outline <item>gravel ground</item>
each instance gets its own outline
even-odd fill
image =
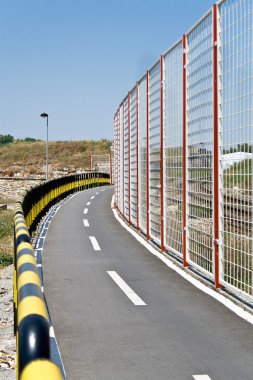
[[[0,270],[0,380],[11,380],[16,378],[15,373],[15,365],[16,347],[15,338],[13,334],[13,293],[12,289],[13,285],[12,275],[13,273],[13,269],[12,265]]]

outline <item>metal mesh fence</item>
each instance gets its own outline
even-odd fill
[[[117,112],[114,119],[114,151],[115,155],[114,166],[114,171],[113,169],[114,175],[114,181],[113,181],[115,189],[115,203],[118,204],[120,203],[119,195],[120,193],[120,131],[119,126],[120,128],[119,121],[119,111],[117,111]]]
[[[99,155],[91,155],[92,171],[98,172],[102,172],[110,174],[110,169],[111,171],[110,164],[110,154],[103,154]],[[116,133],[116,138],[118,138],[117,135]],[[116,144],[117,146],[117,142],[116,140]],[[115,122],[118,123],[118,121]]]
[[[167,53],[164,58],[164,69],[165,73],[164,88],[164,117],[165,139],[165,224],[165,245],[176,251],[177,254],[182,254],[182,146],[183,142],[182,135],[182,50],[182,43],[180,43]]]
[[[119,201],[118,206],[121,213],[124,214],[124,135],[123,116],[123,105],[121,105],[119,109],[119,130],[120,128],[119,139],[120,139],[119,144],[120,149],[118,153],[118,154],[120,158],[120,168],[119,179],[120,183],[119,190]]]
[[[124,139],[124,213],[126,218],[129,219],[130,215],[129,210],[129,195],[130,197],[129,184],[130,167],[129,162],[130,164],[129,155],[129,135],[128,104],[128,96],[124,101],[123,106],[124,104],[123,111],[123,117]]]
[[[139,117],[139,174],[139,190],[140,194],[139,198],[140,220],[140,227],[142,231],[146,233],[147,223],[147,128],[146,117],[147,109],[146,98],[147,94],[146,87],[146,76],[139,83],[139,92],[138,90],[139,95],[138,99]]]
[[[160,103],[160,61],[149,71],[149,158],[150,180],[150,235],[156,240],[160,241],[161,237],[160,225],[161,207],[160,193],[161,189],[160,176],[160,158],[161,160],[160,151]]]
[[[130,151],[131,173],[130,177],[131,195],[131,219],[132,223],[136,226],[137,222],[137,153],[137,114],[136,109],[137,111],[136,102],[136,87],[130,92],[130,138],[131,140]]]
[[[213,127],[213,106],[212,75],[213,71],[212,64],[212,14],[210,14],[190,32],[187,37],[187,202],[187,258],[188,262],[192,262],[212,273],[213,250],[212,243],[212,173]]]
[[[221,89],[220,106],[222,110],[220,117],[220,124],[222,140],[222,154],[221,158],[222,174],[222,195],[220,199],[221,218],[220,241],[220,256],[222,271],[221,275],[222,281],[252,295],[252,171],[253,145],[253,96],[253,56],[252,52],[253,40],[252,22],[253,18],[253,1],[240,0],[231,2],[223,2],[220,6],[220,16],[219,20],[220,30],[220,83]]]
[[[253,301],[253,240],[252,220],[253,216],[253,162],[253,0],[222,0],[216,5],[176,44],[162,56],[160,61],[153,66],[124,100],[118,112],[115,152],[119,159],[115,158],[117,178],[117,197],[116,202],[127,220],[135,224],[138,214],[141,231],[163,248],[163,235],[167,251],[177,255],[184,265],[191,265],[213,280],[217,287],[223,285]],[[165,147],[161,153],[161,144]]]

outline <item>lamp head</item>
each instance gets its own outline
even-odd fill
[[[43,118],[47,118],[48,116],[48,114],[46,113],[42,113],[40,116]]]

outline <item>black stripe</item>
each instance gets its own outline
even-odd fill
[[[28,254],[34,257],[34,253],[32,249],[26,248],[23,249],[19,252],[17,254],[17,259],[18,259],[23,255]]]
[[[22,264],[19,268],[17,272],[18,277],[19,276],[26,271],[31,271],[35,273],[39,273],[37,272],[37,268],[34,264],[30,263],[26,263]]]
[[[40,287],[39,286],[35,284],[29,283],[30,284],[26,284],[21,287],[18,293],[18,302],[21,302],[21,300],[28,296],[35,296],[39,298],[44,301],[44,297]]]
[[[29,243],[30,243],[30,237],[29,233],[28,235],[24,233],[22,234],[21,234],[17,237],[16,238],[16,244],[17,246],[22,243],[24,242]]]

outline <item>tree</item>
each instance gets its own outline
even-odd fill
[[[14,137],[9,134],[7,135],[0,135],[0,145],[5,145],[13,142],[14,141]]]

